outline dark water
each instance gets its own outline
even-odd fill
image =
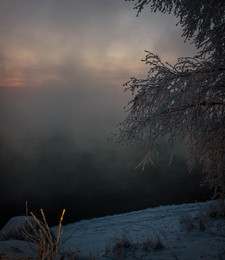
[[[108,120],[104,125],[106,118],[96,119],[90,122],[91,118],[87,118],[88,124],[82,124],[82,120],[72,108],[70,114],[67,106],[66,111],[62,109],[62,104],[58,111],[59,94],[52,104],[48,95],[48,102],[41,100],[37,101],[37,94],[28,93],[24,91],[1,90],[1,102],[0,155],[0,199],[1,205],[0,224],[1,228],[12,216],[25,214],[25,202],[28,201],[29,210],[40,217],[39,209],[43,208],[50,226],[57,224],[62,210],[66,209],[64,224],[90,218],[131,211],[160,205],[207,200],[211,195],[209,191],[198,186],[202,178],[200,167],[189,174],[183,157],[178,151],[175,155],[171,168],[167,166],[169,158],[168,152],[163,152],[161,157],[157,159],[154,165],[146,167],[145,172],[135,168],[141,159],[144,152],[138,147],[130,147],[120,148],[116,145],[108,142],[106,137],[100,139],[98,131],[105,129],[109,126]]]
[[[202,177],[199,169],[189,174],[183,160],[175,158],[173,166],[168,168],[165,160],[153,166],[149,167],[143,172],[140,169],[134,170],[135,163],[138,162],[135,152],[130,152],[126,150],[108,149],[104,147],[99,147],[90,151],[83,151],[76,149],[76,145],[71,142],[65,137],[49,137],[48,139],[42,140],[37,140],[37,144],[35,155],[28,155],[10,150],[6,143],[1,138],[1,173],[0,177],[1,187],[0,193],[1,201],[1,225],[7,221],[7,219],[15,215],[21,215],[25,214],[25,201],[28,201],[29,209],[39,216],[39,208],[44,208],[50,225],[56,225],[63,207],[66,209],[66,213],[64,223],[73,222],[86,218],[90,218],[151,207],[164,204],[170,204],[205,200],[209,198],[209,194],[206,190],[198,188]]]

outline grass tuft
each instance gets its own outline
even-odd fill
[[[161,240],[159,236],[158,237],[157,235],[155,240],[149,238],[145,239],[141,242],[137,241],[135,242],[133,241],[125,235],[123,235],[122,238],[116,238],[112,240],[113,244],[111,242],[111,247],[108,242],[106,245],[105,256],[110,256],[113,260],[114,258],[119,259],[123,259],[128,256],[136,259],[136,255],[137,251],[141,251],[147,253],[148,253],[152,250],[159,250],[165,247]]]
[[[56,238],[54,236],[50,229],[45,217],[45,215],[43,209],[40,209],[43,221],[44,224],[41,223],[31,211],[30,213],[33,218],[34,218],[34,222],[35,222],[38,228],[39,229],[35,228],[34,224],[30,222],[28,218],[26,218],[26,220],[29,225],[34,233],[34,235],[32,235],[28,233],[25,234],[29,240],[37,244],[38,244],[38,259],[41,260],[56,260],[59,255],[61,255],[59,259],[64,259],[67,254],[65,252],[63,255],[59,254],[59,249],[60,251],[61,246],[59,242],[61,236],[63,232],[62,227],[62,223],[65,212],[65,208],[63,211],[60,218],[58,226],[58,230]],[[79,254],[79,250],[76,250],[75,254],[74,252],[74,257]],[[73,234],[68,238],[65,240],[67,241]]]

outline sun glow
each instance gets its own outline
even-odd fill
[[[0,80],[0,86],[17,87],[27,86],[32,87],[40,86],[50,82],[55,82],[60,81],[60,77],[57,74],[57,67],[60,63],[60,57],[58,57],[56,53],[52,52],[48,53],[35,51],[30,49],[21,49],[14,51],[7,55],[7,62],[4,67],[4,68],[0,70],[1,79]]]

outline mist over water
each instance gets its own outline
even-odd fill
[[[188,173],[183,150],[175,152],[173,164],[168,168],[167,166],[170,156],[167,150],[161,152],[153,165],[148,165],[144,171],[135,168],[143,158],[144,152],[140,146],[121,147],[107,140],[111,138],[111,132],[118,132],[116,125],[126,117],[123,108],[131,98],[128,92],[124,93],[122,85],[132,76],[144,79],[149,68],[141,60],[145,55],[144,50],[149,50],[160,56],[163,60],[174,64],[179,56],[194,56],[196,49],[182,38],[182,28],[176,25],[178,19],[170,15],[149,13],[148,9],[143,10],[142,14],[137,18],[132,1],[110,1],[94,0],[90,1],[34,0],[0,0],[0,7],[0,59],[0,188],[0,201],[1,205],[0,226],[4,225],[10,217],[25,214],[25,202],[28,201],[29,210],[40,216],[39,209],[43,208],[50,225],[56,225],[62,210],[67,209],[63,223],[69,223],[83,219],[136,210],[161,205],[209,199],[209,192],[198,186],[202,177],[200,169],[196,169],[193,173]]]
[[[56,225],[62,209],[66,209],[64,224],[74,222],[82,219],[102,216],[141,209],[166,204],[189,202],[208,199],[210,194],[208,190],[198,187],[202,176],[199,168],[192,173],[188,173],[183,154],[178,152],[175,156],[172,166],[168,168],[169,155],[167,150],[156,161],[154,165],[148,165],[144,171],[135,168],[142,158],[143,152],[140,147],[120,147],[107,139],[111,137],[110,133],[116,131],[115,127],[124,117],[121,104],[125,102],[116,92],[106,90],[101,92],[88,91],[78,88],[2,88],[0,90],[0,179],[1,187],[0,191],[1,205],[1,227],[12,216],[25,214],[25,201],[28,201],[29,209],[39,216],[39,209],[43,208],[50,225]]]

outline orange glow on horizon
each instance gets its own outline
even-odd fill
[[[1,79],[0,83],[0,87],[38,87],[43,86],[52,82],[54,85],[54,83],[58,83],[61,81],[60,78],[55,75],[42,75],[40,76],[36,75],[31,77],[27,76],[26,78],[26,75],[19,74],[14,76]]]
[[[62,80],[58,72],[59,68],[61,64],[61,56],[57,53],[53,51],[49,53],[46,51],[41,52],[40,50],[36,50],[32,48],[28,49],[20,48],[9,53],[5,52],[5,57],[6,57],[4,66],[0,67],[0,87],[34,87],[43,86],[51,84],[59,84]]]
[[[20,87],[24,86],[24,82],[18,78],[19,79],[13,79],[5,78],[7,79],[2,79],[0,82],[0,87]]]
[[[109,46],[104,50],[99,50],[94,47],[83,53],[77,58],[76,53],[68,53],[63,50],[60,51],[56,48],[46,50],[30,48],[31,49],[20,48],[6,55],[7,58],[5,64],[0,80],[0,87],[31,87],[68,85],[85,84],[90,84],[86,82],[86,72],[88,71],[89,81],[102,82],[100,83],[106,85],[111,84],[119,86],[123,85],[132,76],[140,77],[145,74],[148,68],[142,63],[135,58],[139,55],[139,51],[138,51],[131,55],[129,49],[123,44],[117,43]]]

